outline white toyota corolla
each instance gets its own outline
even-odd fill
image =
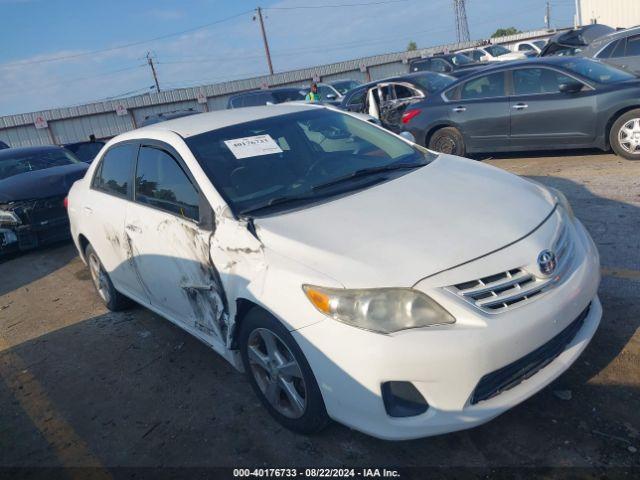
[[[213,348],[247,376],[264,405],[277,420],[294,431],[309,433],[321,429],[331,418],[363,432],[385,439],[409,439],[467,428],[486,422],[534,394],[566,370],[580,355],[596,331],[602,312],[598,297],[599,257],[594,243],[561,193],[481,163],[428,151],[377,126],[329,108],[293,105],[237,109],[196,115],[149,126],[116,137],[104,147],[84,177],[73,186],[67,200],[73,238],[107,307],[116,311],[134,300],[173,322]]]

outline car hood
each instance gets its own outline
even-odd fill
[[[7,203],[15,201],[45,198],[54,196],[67,194],[73,183],[77,180],[83,177],[89,165],[82,163],[78,163],[27,172],[4,179],[0,181],[0,203]]]
[[[550,193],[539,186],[497,168],[457,157],[440,155],[435,161],[424,167],[392,180],[341,198],[301,210],[255,220],[258,236],[267,248],[334,278],[347,288],[368,287],[409,287],[425,277],[485,255],[519,240],[530,233],[547,217],[554,207],[554,200]]]

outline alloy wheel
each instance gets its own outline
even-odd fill
[[[618,141],[621,148],[625,151],[632,154],[640,154],[640,118],[633,118],[624,123],[618,132]]]
[[[105,303],[109,303],[110,297],[108,281],[106,274],[97,256],[94,252],[91,252],[88,259],[89,267],[92,279],[96,289]]]
[[[299,418],[303,416],[307,407],[307,390],[301,369],[299,365],[291,351],[280,337],[272,331],[265,328],[255,328],[248,337],[247,354],[252,374],[260,390],[271,406],[279,413],[289,418]]]

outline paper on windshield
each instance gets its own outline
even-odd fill
[[[264,135],[260,135],[228,140],[223,141],[237,159],[241,159],[277,153],[282,153],[282,150],[269,134]]]

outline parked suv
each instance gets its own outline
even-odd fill
[[[612,33],[597,38],[593,41],[578,54],[582,56],[594,58],[613,65],[628,69],[636,73],[640,73],[640,27],[632,28]]]
[[[304,88],[276,88],[265,90],[260,90],[242,93],[234,95],[229,98],[227,107],[228,109],[235,108],[276,104],[292,101],[305,100],[306,92]]]

